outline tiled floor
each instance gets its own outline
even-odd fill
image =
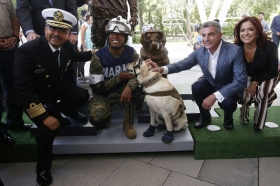
[[[162,153],[143,153],[121,154],[99,154],[77,155],[55,155],[52,168],[54,181],[52,185],[57,186],[216,186],[277,186],[280,182],[280,157],[240,159],[202,160],[195,160],[192,152],[166,152]],[[0,164],[0,176],[5,184],[5,186],[31,186],[36,185],[35,176],[35,162],[29,163],[4,163]],[[169,52],[169,56],[172,62],[178,61],[191,52],[191,48],[184,43],[167,43],[167,48]],[[201,74],[199,67],[194,67],[193,69],[169,77],[169,79],[175,83],[191,83],[197,79]],[[273,105],[280,105],[280,98],[278,98]],[[135,49],[140,51],[140,45],[134,45]],[[280,84],[276,89],[279,96],[280,94]]]

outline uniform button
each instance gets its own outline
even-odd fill
[[[49,75],[46,75],[46,78],[49,78]]]
[[[63,80],[63,78],[60,79]]]
[[[51,87],[51,85],[48,85],[48,87]]]

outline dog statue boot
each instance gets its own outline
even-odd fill
[[[153,136],[156,128],[155,126],[150,125],[149,127],[143,134],[144,137],[149,137]]]

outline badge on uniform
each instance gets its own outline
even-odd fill
[[[35,73],[41,73],[45,72],[45,69],[37,69],[36,68]]]

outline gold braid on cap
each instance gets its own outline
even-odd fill
[[[47,25],[51,26],[65,29],[69,29],[73,27],[72,26],[71,22],[68,21],[64,19],[64,16],[62,12],[60,11],[56,11],[55,13],[54,11],[53,17],[48,17],[46,21]]]
[[[72,25],[68,24],[64,22],[60,22],[52,20],[46,20],[47,25],[55,27],[63,28],[64,29],[68,29],[72,28]]]

